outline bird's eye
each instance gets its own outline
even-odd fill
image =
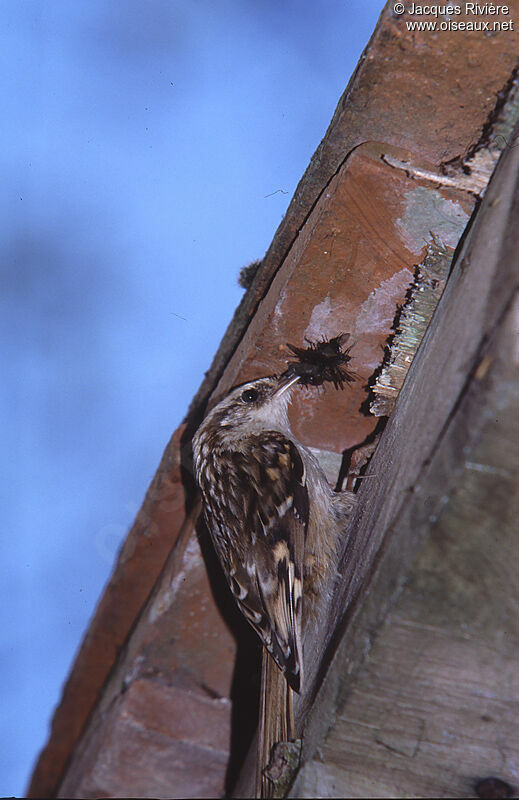
[[[246,403],[251,403],[255,402],[258,398],[259,394],[257,390],[252,388],[250,388],[243,391],[241,395],[241,400]]]

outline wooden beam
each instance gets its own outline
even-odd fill
[[[438,514],[465,459],[464,448],[470,447],[493,407],[482,393],[481,376],[489,359],[507,361],[517,338],[512,326],[511,308],[519,285],[518,199],[519,175],[519,149],[516,138],[501,160],[460,253],[439,305],[423,341],[368,470],[374,477],[363,484],[355,517],[348,533],[341,564],[341,574],[327,613],[327,623],[308,631],[305,643],[307,688],[295,704],[296,730],[303,738],[303,762],[311,758],[326,732],[339,695],[344,692],[370,647],[373,630],[383,619],[400,588],[418,547],[430,530],[431,522]],[[236,793],[245,795],[251,789],[246,774]]]

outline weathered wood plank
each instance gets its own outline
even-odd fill
[[[455,487],[407,577],[405,587],[376,637],[364,668],[349,686],[344,685],[345,698],[333,728],[320,748],[320,755],[306,766],[296,789],[300,797],[474,797],[477,781],[492,774],[517,787],[519,776],[519,588],[516,577],[519,560],[519,419],[518,328],[519,304],[516,299],[497,326],[486,348],[485,365],[489,365],[484,377],[476,378],[458,408],[418,493],[422,497]],[[469,428],[476,442],[472,448],[466,434]],[[462,471],[451,481],[454,470]]]

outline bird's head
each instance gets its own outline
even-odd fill
[[[292,388],[299,379],[299,376],[289,375],[279,377],[274,376],[257,379],[243,384],[231,390],[207,415],[200,429],[210,426],[218,426],[225,435],[230,435],[236,431],[236,438],[245,433],[254,433],[267,429],[290,432],[287,410]]]

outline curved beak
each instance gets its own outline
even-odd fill
[[[280,396],[294,385],[300,379],[299,375],[292,375],[288,376],[282,377],[279,385],[274,394],[276,398]]]

